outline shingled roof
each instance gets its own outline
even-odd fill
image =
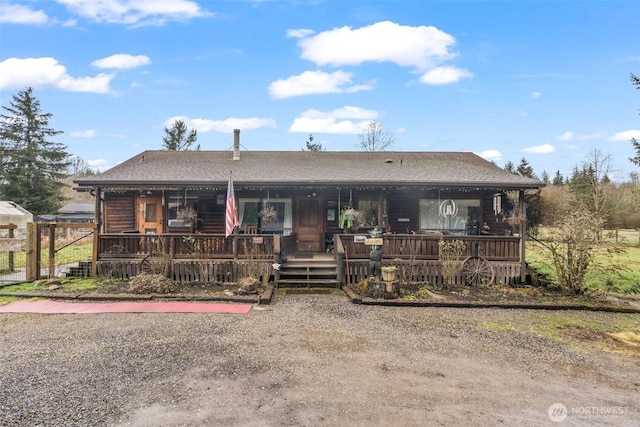
[[[233,151],[146,151],[98,175],[79,178],[74,181],[79,189],[94,187],[112,188],[136,186],[161,187],[179,187],[183,186],[212,188],[226,186],[231,171],[236,188],[262,186],[412,186],[440,188],[449,187],[523,189],[539,188],[545,186],[542,182],[510,173],[470,152],[366,152],[306,151],[241,151],[239,159],[233,160]]]

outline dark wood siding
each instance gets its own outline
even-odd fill
[[[105,232],[110,233],[131,232],[136,230],[135,219],[135,198],[131,195],[115,195],[105,194],[104,206],[105,226]]]
[[[224,233],[225,229],[225,214],[226,204],[217,204],[217,198],[198,198],[198,223],[195,229],[199,232],[206,233]]]
[[[404,192],[390,192],[388,195],[388,224],[391,228],[391,233],[405,233],[418,231],[419,225],[419,205],[420,193],[413,191],[408,191]],[[408,219],[408,222],[402,221]]]

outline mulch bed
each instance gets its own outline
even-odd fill
[[[584,310],[640,313],[640,296],[617,295],[606,298],[591,298],[566,295],[558,289],[539,287],[485,286],[476,287],[432,288],[426,289],[417,284],[412,287],[399,287],[399,292],[382,295],[376,298],[358,293],[358,285],[346,285],[342,289],[354,304],[418,307],[500,308],[514,308],[560,310]],[[58,287],[44,283],[41,290],[26,292],[8,292],[0,290],[0,296],[9,296],[25,298],[42,298],[85,301],[140,301],[151,300],[233,302],[260,304],[267,304],[271,302],[275,291],[273,284],[259,286],[256,294],[242,295],[237,294],[237,286],[198,283],[178,284],[168,293],[130,293],[124,283],[106,281],[97,287],[89,290],[69,290],[64,288],[64,284]],[[327,294],[332,293],[324,289],[291,288],[284,291],[285,295],[314,293],[319,294]]]

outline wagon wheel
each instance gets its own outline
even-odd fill
[[[125,247],[121,245],[117,244],[111,246],[106,249],[105,249],[103,253],[108,254],[128,254],[129,250]]]
[[[158,274],[168,276],[169,267],[167,258],[165,257],[154,255],[147,255],[140,263],[140,272],[148,274]]]
[[[495,273],[492,265],[483,257],[469,257],[463,262],[462,269],[462,275],[466,283],[475,286],[480,284],[487,285],[492,284],[495,276]]]

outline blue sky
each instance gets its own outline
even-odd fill
[[[17,91],[32,86],[44,112],[53,113],[51,127],[65,132],[55,140],[101,172],[147,149],[161,149],[164,130],[178,117],[198,131],[198,142],[205,151],[231,149],[234,128],[240,128],[243,150],[300,150],[311,133],[328,151],[359,150],[359,136],[368,121],[377,120],[395,137],[394,151],[472,151],[502,166],[509,160],[517,165],[524,156],[539,176],[545,170],[552,177],[558,169],[565,177],[596,149],[612,156],[613,175],[620,180],[639,169],[627,160],[634,155],[629,138],[640,138],[640,93],[630,84],[629,73],[640,75],[640,1],[230,1],[152,0],[0,0],[0,104],[6,106]]]

